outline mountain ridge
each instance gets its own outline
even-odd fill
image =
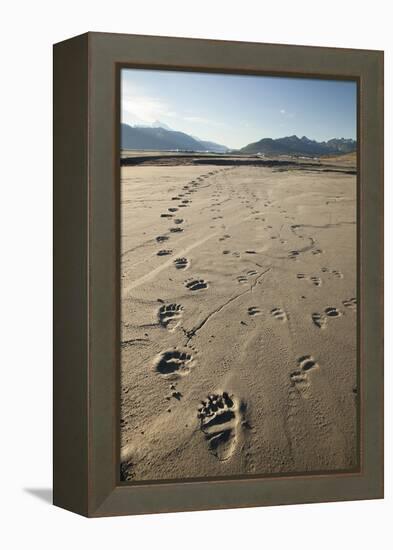
[[[187,151],[224,153],[230,150],[226,146],[209,141],[201,140],[182,132],[164,128],[162,124],[159,126],[152,126],[130,125],[121,123],[121,149],[144,150],[176,150]]]
[[[248,154],[284,154],[307,155],[342,154],[356,151],[357,146],[357,142],[351,138],[333,138],[327,141],[318,142],[303,135],[300,139],[297,135],[293,135],[280,138],[263,138],[256,142],[251,143],[238,150],[238,152]]]
[[[184,151],[222,153],[256,154],[317,156],[342,154],[354,152],[357,148],[357,141],[350,138],[333,138],[329,140],[320,142],[310,139],[306,136],[299,137],[294,135],[278,138],[263,138],[256,142],[251,143],[239,149],[231,149],[223,145],[196,137],[170,128],[164,124],[157,121],[149,125],[142,125],[138,124],[132,125],[121,123],[121,149],[163,151]]]

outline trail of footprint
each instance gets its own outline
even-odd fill
[[[280,308],[273,308],[271,311],[272,316],[276,319],[280,321],[286,321],[288,320],[288,316],[286,312]]]
[[[174,378],[188,374],[191,369],[193,358],[187,351],[173,350],[166,351],[160,354],[155,363],[155,370],[160,374],[170,378]]]
[[[174,260],[174,264],[177,269],[187,269],[189,266],[189,262],[187,258],[181,257],[183,258],[178,258]]]
[[[250,306],[247,311],[250,316],[256,316],[261,314],[261,310],[258,307],[254,306]]]
[[[184,309],[182,305],[174,303],[168,305],[164,305],[159,308],[158,315],[159,323],[164,327],[170,330],[174,330],[178,325],[182,316],[182,313]]]
[[[184,228],[179,227],[175,226],[177,227],[171,227],[170,230],[171,233],[177,233],[185,231],[182,229]]]
[[[311,384],[309,375],[309,371],[319,367],[318,363],[314,359],[311,355],[306,355],[298,358],[298,368],[290,374],[290,380],[291,384],[295,387],[302,397],[307,398],[309,388]]]
[[[188,280],[184,283],[186,287],[187,288],[192,291],[196,291],[198,290],[205,289],[208,287],[208,283],[203,280],[204,279],[196,279],[194,280]]]
[[[231,396],[226,391],[221,394],[217,394],[209,395],[207,399],[203,401],[198,409],[198,417],[200,420],[200,428],[204,434],[207,441],[210,452],[221,461],[228,460],[233,454],[236,447],[241,418],[240,404]]]
[[[337,308],[333,307],[327,307],[325,310],[325,314],[329,317],[337,317],[341,316],[341,313]]]
[[[315,442],[315,457],[321,463],[320,471],[338,459],[336,443],[345,448],[346,437],[337,420],[332,421],[329,403],[333,395],[329,395],[329,387],[325,386],[322,393],[312,391],[314,379],[321,368],[317,361],[309,354],[298,359],[298,368],[290,374],[289,380],[287,424],[288,430],[287,434],[293,465],[304,468],[304,450],[306,445],[309,450]]]
[[[325,308],[324,313],[317,313],[319,312],[312,313],[311,317],[313,322],[317,327],[322,329],[326,327],[327,325],[327,317],[333,318],[337,318],[343,314],[336,308],[332,306],[328,306],[330,307]]]
[[[317,312],[313,313],[312,313],[311,317],[313,322],[318,328],[322,329],[326,327],[327,321],[324,315],[321,314]]]
[[[132,461],[133,460],[127,460],[120,463],[120,481],[127,482],[131,481],[135,478],[134,465]]]
[[[305,273],[299,273],[295,276],[299,279],[309,279],[315,287],[316,286],[321,286],[322,284],[322,280],[321,278],[314,275],[311,277],[307,277]]]
[[[169,240],[169,237],[164,235],[161,235],[156,237],[156,241],[160,243],[160,242],[164,242]]]
[[[181,218],[176,218],[175,220],[174,218],[174,223],[178,225],[179,224],[181,224],[185,221]]]
[[[343,300],[342,305],[343,303],[344,307],[354,310],[356,310],[357,306],[357,302],[356,298],[353,297],[345,300]]]
[[[159,250],[157,253],[158,256],[163,256],[170,255],[174,252],[173,251],[172,249],[162,249],[164,250]]]
[[[180,401],[183,396],[183,394],[179,391],[178,391],[176,387],[176,383],[172,383],[170,384],[170,388],[171,392],[170,395],[167,395],[166,398],[169,401],[173,398],[177,400],[178,401]]]

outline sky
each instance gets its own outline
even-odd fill
[[[356,139],[356,82],[315,79],[235,75],[133,69],[121,69],[121,121],[131,125],[137,124],[149,125],[158,121],[172,129],[184,132],[200,139],[213,141],[231,148],[239,148],[266,137],[276,138],[293,135],[303,136],[320,141],[341,137]]]

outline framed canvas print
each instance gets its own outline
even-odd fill
[[[383,498],[383,52],[372,51],[91,33],[59,43],[54,46],[54,504],[89,517],[222,508]]]

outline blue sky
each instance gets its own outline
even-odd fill
[[[356,139],[356,86],[355,82],[311,79],[233,75],[130,69],[123,69],[121,77],[121,121],[130,124],[149,124],[159,121],[167,125],[172,129],[182,131],[205,140],[214,141],[233,148],[238,148],[266,137],[276,138],[295,134],[319,141],[343,137]]]

